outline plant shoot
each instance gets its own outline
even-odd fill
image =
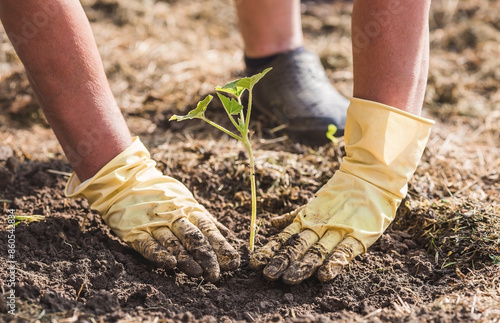
[[[205,112],[209,104],[214,97],[210,94],[203,100],[198,103],[197,107],[184,116],[173,115],[168,121],[176,120],[181,121],[192,119],[200,119],[220,130],[243,143],[248,153],[249,158],[251,189],[251,212],[250,235],[249,248],[252,253],[254,251],[255,239],[257,228],[256,222],[257,212],[256,184],[255,177],[255,161],[250,140],[250,134],[249,125],[252,108],[252,90],[256,83],[267,73],[272,69],[270,67],[262,72],[252,76],[239,79],[228,83],[222,87],[218,86],[215,89],[220,100],[231,122],[238,132],[233,132],[205,117]],[[242,97],[245,91],[248,91],[248,103],[245,113],[242,101]]]

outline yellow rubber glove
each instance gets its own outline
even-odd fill
[[[177,268],[191,276],[203,276],[208,281],[214,282],[220,278],[220,270],[234,270],[239,266],[240,258],[238,254],[222,235],[218,229],[229,231],[196,201],[188,189],[180,182],[163,174],[155,168],[156,162],[151,159],[148,151],[138,138],[134,138],[133,144],[107,164],[94,176],[82,184],[74,172],[68,182],[65,191],[66,197],[86,197],[92,209],[98,212],[115,234],[149,260],[167,269]]]
[[[319,280],[326,281],[333,279],[353,258],[365,252],[383,233],[394,218],[397,208],[407,192],[407,184],[417,167],[428,139],[433,121],[422,118],[389,106],[370,101],[353,98],[347,112],[345,132],[345,147],[346,153],[340,168],[328,182],[321,188],[310,202],[292,213],[295,217],[294,221],[257,252],[251,255],[250,265],[253,270],[262,270],[265,277],[270,280],[275,280],[281,277],[286,284],[296,284],[316,273]]]

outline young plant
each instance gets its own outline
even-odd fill
[[[29,222],[29,223],[33,222],[37,222],[42,221],[46,219],[46,217],[42,215],[16,215],[15,218],[16,222],[14,224],[15,226],[19,224],[21,222]]]
[[[337,127],[333,124],[329,124],[328,127],[327,134],[326,132],[326,137],[335,145],[337,145],[339,141],[338,140],[335,136],[334,136],[337,131]]]
[[[200,119],[204,121],[234,138],[242,142],[247,150],[249,158],[251,189],[251,212],[250,235],[249,248],[252,253],[254,251],[255,239],[257,228],[256,222],[257,212],[256,184],[255,177],[255,162],[250,139],[250,134],[249,125],[252,108],[252,92],[254,85],[272,69],[270,67],[262,72],[252,76],[235,80],[221,87],[217,86],[215,89],[220,100],[231,122],[239,133],[235,133],[212,121],[205,117],[205,112],[209,104],[214,97],[210,94],[203,100],[198,103],[196,108],[190,111],[187,115],[183,116],[174,115],[168,121],[174,120],[181,121],[191,119]],[[242,97],[245,91],[248,91],[248,102],[245,114],[242,102]]]

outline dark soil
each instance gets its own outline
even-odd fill
[[[236,195],[240,181],[236,178],[232,190],[224,194],[198,195],[200,200],[230,229],[236,233],[238,240],[233,242],[243,256],[242,267],[234,272],[226,273],[218,283],[206,283],[199,279],[191,279],[181,273],[159,269],[146,261],[112,235],[98,216],[89,212],[87,203],[82,200],[68,200],[61,193],[64,186],[64,179],[43,176],[48,168],[69,171],[67,164],[55,160],[47,163],[27,162],[21,164],[14,178],[15,186],[10,186],[4,190],[5,197],[15,199],[8,207],[31,214],[51,213],[45,222],[21,223],[16,228],[16,260],[18,264],[16,295],[21,300],[37,304],[48,313],[60,313],[76,309],[85,314],[103,316],[106,322],[130,315],[143,317],[154,316],[177,319],[231,320],[279,320],[287,318],[333,319],[368,315],[377,309],[402,304],[409,306],[425,304],[446,293],[458,282],[453,267],[441,269],[423,247],[418,245],[412,235],[398,230],[390,230],[373,246],[368,254],[360,257],[332,283],[324,284],[312,279],[298,286],[291,287],[278,282],[269,282],[248,268],[247,231],[248,221],[246,204],[235,208],[232,204],[233,198],[225,202],[223,197]],[[214,175],[209,176],[201,183],[188,173],[191,179],[187,182],[194,192],[210,192],[203,187],[225,185]],[[218,172],[225,174],[232,174],[232,163],[222,163]],[[0,251],[3,255],[7,254],[6,244],[1,244]],[[266,225],[265,237],[275,232]],[[2,241],[7,241],[7,232],[0,232]],[[285,195],[282,201],[294,204]],[[5,263],[1,268],[3,275],[7,270]],[[83,230],[84,216],[89,216]]]
[[[94,1],[82,1],[96,34],[110,82],[133,133],[142,137],[162,171],[184,182],[203,205],[234,233],[229,239],[243,257],[239,270],[224,273],[220,282],[210,283],[152,265],[114,236],[97,215],[89,210],[87,201],[64,198],[63,190],[70,168],[35,101],[20,64],[5,38],[0,93],[0,206],[4,215],[0,222],[4,229],[9,208],[22,215],[46,215],[46,221],[17,224],[15,231],[16,289],[16,316],[7,314],[8,270],[8,232],[0,230],[0,321],[81,322],[172,322],[292,321],[296,322],[367,321],[500,322],[500,222],[498,209],[500,192],[498,140],[500,136],[498,76],[500,48],[500,22],[492,10],[500,8],[494,1],[438,1],[433,5],[431,69],[425,115],[438,121],[419,169],[411,181],[408,199],[403,204],[394,223],[366,254],[355,259],[332,283],[320,283],[315,277],[293,287],[277,282],[269,282],[248,267],[248,231],[250,212],[249,180],[243,146],[198,122],[167,123],[169,116],[191,108],[215,86],[241,75],[241,46],[230,1],[159,1],[146,8],[140,0]],[[294,143],[278,132],[269,131],[277,125],[256,114],[253,122],[261,227],[256,245],[261,246],[276,232],[269,223],[271,217],[291,211],[307,202],[338,168],[343,152],[343,143],[312,148]],[[303,23],[307,45],[318,52],[334,84],[348,97],[352,80],[348,38],[351,2],[309,1],[304,2]],[[211,111],[213,118],[223,118],[222,113]],[[222,23],[214,11],[228,18]]]

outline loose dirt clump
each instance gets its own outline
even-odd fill
[[[110,83],[132,132],[143,139],[162,171],[184,182],[200,202],[230,230],[229,240],[242,256],[240,269],[223,273],[220,281],[213,283],[189,277],[178,271],[158,268],[120,241],[90,209],[86,200],[65,198],[62,191],[71,169],[37,105],[21,65],[4,33],[0,34],[0,186],[1,228],[5,228],[9,208],[22,215],[45,215],[45,221],[19,223],[15,229],[16,285],[16,316],[8,315],[8,232],[0,230],[0,321],[26,322],[232,322],[236,321],[281,322],[341,321],[406,322],[421,321],[498,322],[500,315],[500,224],[499,209],[500,197],[499,106],[500,36],[499,3],[494,1],[434,1],[431,16],[431,68],[423,115],[438,120],[419,168],[410,183],[408,197],[403,203],[393,224],[366,254],[355,259],[332,283],[321,283],[314,277],[295,287],[265,280],[262,275],[249,269],[248,232],[251,208],[247,165],[243,146],[200,122],[168,123],[168,117],[189,111],[216,86],[243,75],[242,46],[231,1],[221,0],[173,1],[89,0],[81,1],[92,24]],[[267,118],[254,114],[252,125],[257,174],[259,217],[262,221],[256,243],[259,248],[278,232],[270,223],[271,218],[292,211],[305,204],[336,171],[344,154],[343,142],[312,148],[290,142]],[[318,52],[332,82],[345,96],[352,94],[352,60],[350,52],[350,1],[304,1],[302,5],[306,47]],[[222,107],[212,106],[210,119],[223,120]]]

